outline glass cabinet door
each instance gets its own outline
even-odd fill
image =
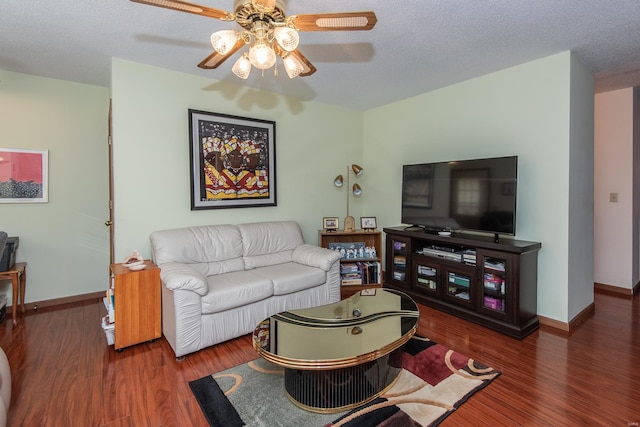
[[[409,288],[411,277],[410,264],[411,242],[409,239],[392,236],[387,237],[387,253],[391,255],[387,257],[387,279],[389,283],[407,288]]]
[[[444,267],[445,285],[446,287],[444,295],[445,294],[446,299],[457,304],[472,307],[475,305],[475,296],[473,290],[477,287],[475,283],[475,268],[470,266],[461,266],[459,267]]]
[[[510,289],[511,284],[508,276],[510,261],[507,254],[478,250],[478,266],[480,270],[481,280],[480,310],[485,314],[491,315],[492,317],[501,318],[507,320],[511,318],[509,305]]]
[[[427,294],[439,294],[441,286],[441,279],[438,264],[436,263],[429,262],[428,257],[418,255],[414,255],[413,260],[414,268],[413,275],[414,279],[413,288],[417,291]]]

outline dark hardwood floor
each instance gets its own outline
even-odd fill
[[[9,317],[0,326],[0,344],[7,354],[12,370],[13,395],[9,416],[9,426],[207,426],[206,422],[188,386],[190,381],[256,358],[248,335],[190,355],[178,363],[165,339],[130,347],[119,353],[107,346],[99,321],[105,311],[101,302],[95,301],[42,310],[19,318],[18,326],[13,327]],[[520,341],[422,306],[418,333],[461,353],[501,370],[503,374],[485,389],[475,395],[444,422],[442,426],[630,426],[640,422],[640,298],[628,299],[601,293],[595,293],[596,314],[570,335],[545,327]]]

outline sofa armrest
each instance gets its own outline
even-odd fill
[[[165,263],[160,266],[161,270],[160,276],[162,281],[168,289],[174,291],[178,289],[189,290],[194,292],[201,296],[206,295],[209,291],[206,278],[199,272],[185,264],[181,263]]]
[[[334,264],[340,259],[340,253],[324,248],[307,244],[302,244],[294,249],[292,256],[292,261],[305,265],[319,268],[325,271],[329,271]]]

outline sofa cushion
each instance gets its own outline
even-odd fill
[[[241,233],[236,225],[217,225],[213,226],[198,226],[152,232],[150,238],[152,245],[154,261],[160,266],[167,262],[174,262],[188,264],[205,276],[225,273],[244,269],[243,251]]]
[[[269,280],[273,283],[273,295],[284,295],[321,285],[326,282],[326,272],[321,269],[292,262],[257,268],[251,271],[255,274],[263,277]]]
[[[207,277],[209,292],[201,298],[202,314],[208,314],[220,312],[242,306],[268,298],[273,295],[274,287],[272,282],[267,278],[263,276],[254,274],[252,271],[239,271],[223,274],[213,275]]]
[[[297,222],[293,221],[277,221],[275,222],[266,222],[242,224],[238,225],[242,239],[245,267],[247,270],[264,266],[291,262],[293,250],[298,246],[304,243],[301,230]]]

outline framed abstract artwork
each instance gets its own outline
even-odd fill
[[[276,206],[275,122],[266,120],[254,119],[189,109],[191,193],[191,210],[206,209]]]
[[[0,148],[0,203],[44,203],[48,202],[48,150]]]

